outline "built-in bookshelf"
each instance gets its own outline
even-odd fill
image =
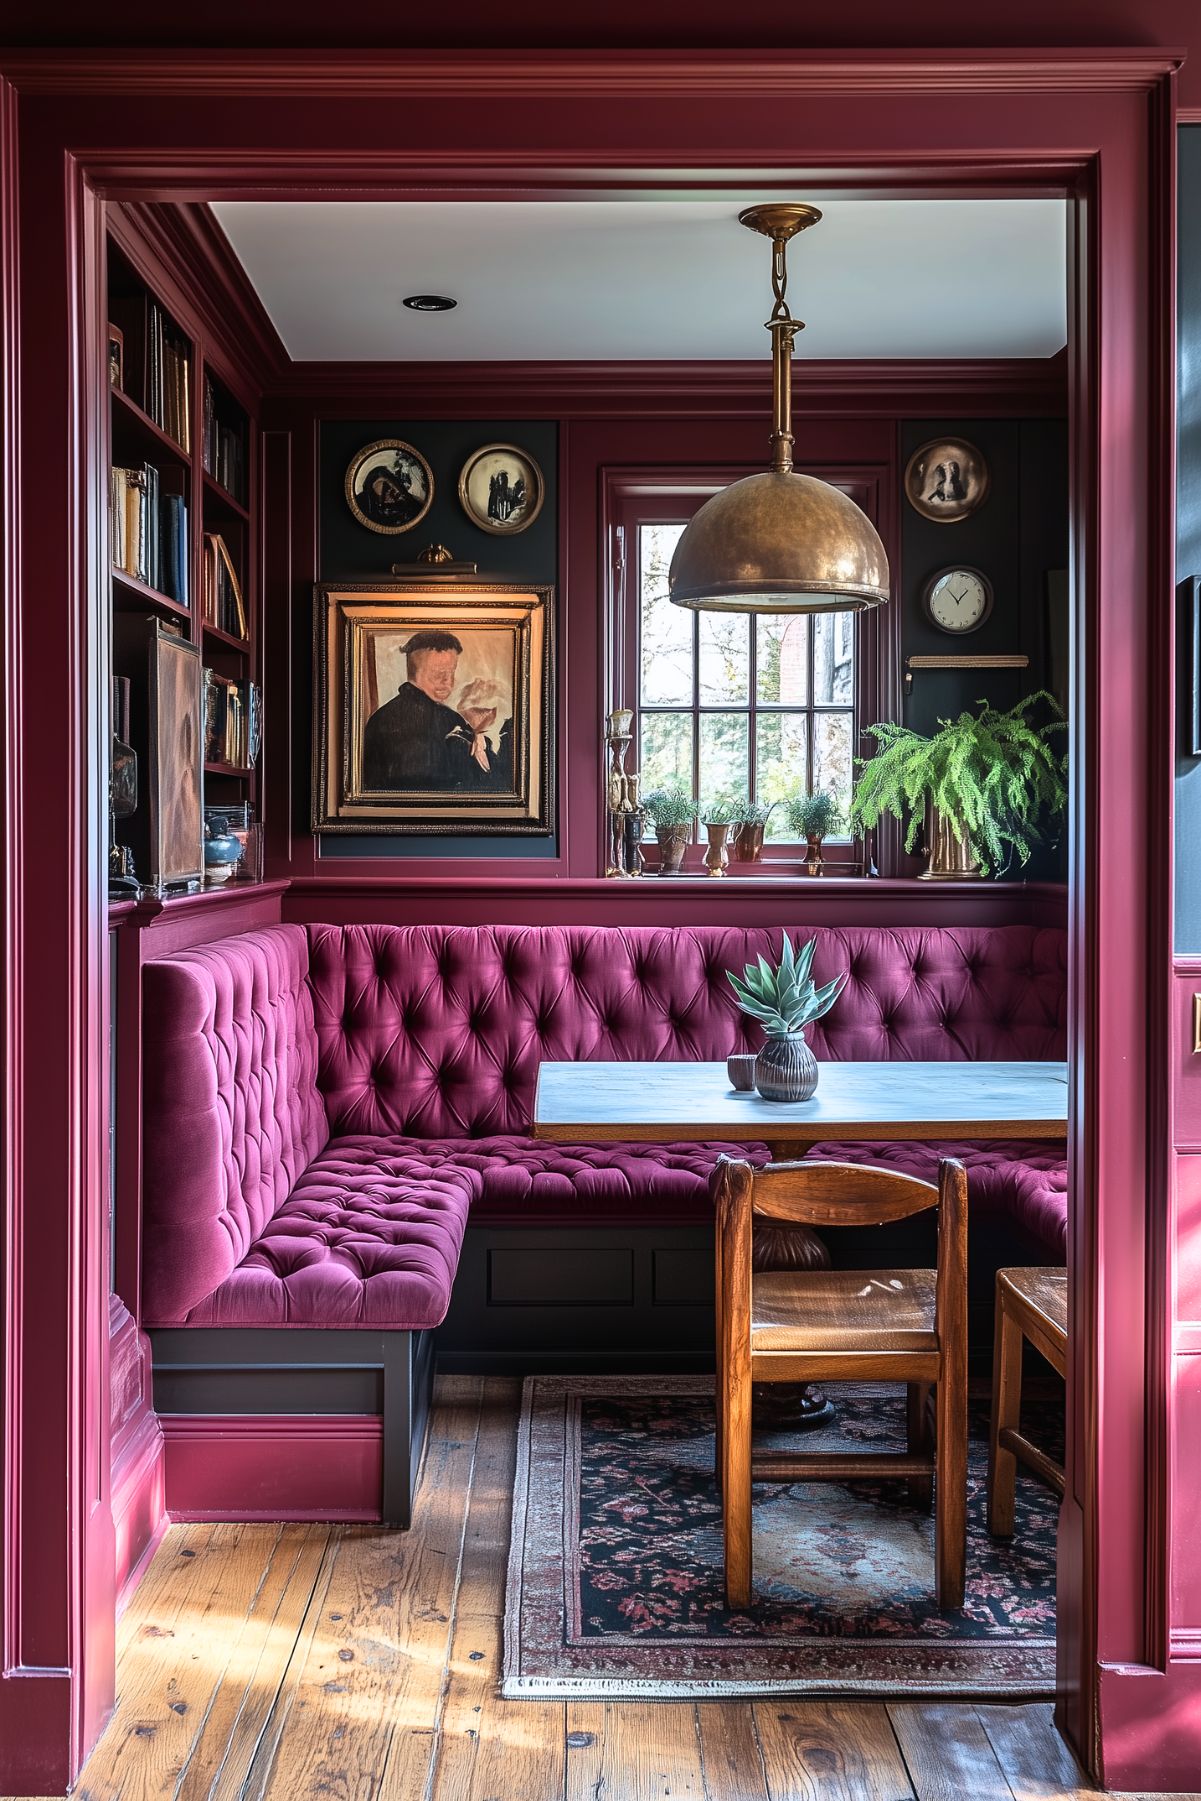
[[[262,711],[258,669],[256,518],[256,404],[201,315],[114,208],[107,245],[111,451],[109,510],[113,614],[156,620],[199,649],[202,666],[203,805],[259,812],[258,758]],[[128,620],[113,644],[129,644]]]

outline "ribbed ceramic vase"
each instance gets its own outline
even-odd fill
[[[755,1066],[755,1084],[761,1096],[768,1100],[784,1102],[802,1102],[812,1097],[818,1084],[819,1064],[802,1034],[768,1037],[758,1054]]]

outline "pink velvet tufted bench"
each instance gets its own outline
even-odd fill
[[[200,1407],[217,1391],[252,1412],[280,1406],[280,1371],[304,1369],[311,1395],[333,1371],[377,1371],[393,1465],[385,1459],[383,1517],[405,1524],[427,1389],[430,1332],[452,1311],[452,1342],[494,1352],[483,1321],[547,1302],[564,1330],[572,1318],[574,1268],[595,1302],[609,1348],[621,1294],[649,1285],[669,1309],[680,1300],[669,1255],[642,1280],[611,1235],[708,1231],[708,1176],[721,1145],[550,1146],[527,1136],[540,1060],[721,1058],[758,1040],[737,1009],[724,972],[772,950],[779,933],[731,928],[280,926],[183,951],[146,967],[143,1318],[154,1331],[157,1394],[166,1410]],[[1055,929],[817,929],[816,978],[849,971],[845,994],[810,1034],[818,1058],[894,1059],[1051,1058],[1065,1054],[1065,939]],[[1064,1162],[1047,1145],[956,1146],[970,1168],[973,1214],[993,1215],[1023,1236],[1026,1260],[1062,1261],[1066,1214]],[[944,1146],[839,1149],[928,1175]],[[540,1279],[512,1262],[512,1245],[539,1246],[549,1254]],[[455,1285],[468,1222],[483,1240]],[[242,1372],[215,1391],[213,1371]],[[574,1265],[569,1234],[587,1239]],[[613,1295],[595,1287],[611,1266]]]

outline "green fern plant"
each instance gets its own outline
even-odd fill
[[[827,791],[820,790],[812,793],[799,791],[789,797],[786,803],[786,814],[791,831],[799,838],[817,837],[824,838],[836,832],[843,822],[842,810],[835,796]]]
[[[705,801],[701,815],[701,822],[706,825],[735,824],[741,819],[740,802],[727,794],[718,794]]]
[[[1041,690],[1002,712],[981,700],[975,713],[965,711],[953,720],[939,720],[940,729],[929,738],[895,723],[877,723],[866,728],[879,747],[861,766],[850,808],[851,825],[859,832],[876,827],[885,813],[907,823],[905,850],[916,848],[927,802],[936,807],[956,833],[967,839],[984,873],[1000,871],[1014,855],[1024,866],[1041,836],[1040,821],[1061,817],[1067,801],[1066,756],[1054,748],[1055,736],[1067,729],[1061,711],[1051,695]],[[1029,714],[1040,701],[1048,705],[1055,717],[1040,725],[1031,724]]]
[[[760,1024],[768,1037],[786,1037],[798,1035],[806,1025],[825,1014],[833,1005],[848,978],[845,972],[819,988],[813,984],[810,974],[816,939],[811,939],[795,954],[785,930],[780,962],[774,969],[762,955],[755,964],[748,964],[741,979],[726,971],[740,1009]]]

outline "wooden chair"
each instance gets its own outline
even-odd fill
[[[1011,1536],[1014,1530],[1017,1461],[1027,1464],[1062,1497],[1065,1489],[1064,1469],[1019,1432],[1023,1342],[1028,1338],[1062,1378],[1066,1373],[1067,1347],[1067,1270],[1062,1267],[1019,1267],[997,1271],[988,1502],[988,1531],[997,1536]]]
[[[935,1477],[936,1599],[942,1609],[963,1606],[966,1553],[967,1375],[967,1178],[960,1162],[943,1160],[937,1186],[891,1171],[816,1161],[755,1168],[745,1162],[722,1157],[712,1180],[716,1206],[717,1410],[717,1470],[723,1498],[727,1604],[735,1608],[750,1605],[752,1585],[752,1481],[905,1477],[925,1504]],[[908,1450],[890,1454],[752,1455],[752,1383],[833,1381],[902,1380],[908,1387]],[[937,1270],[751,1272],[754,1216],[824,1227],[890,1222],[936,1206],[939,1214]],[[931,1447],[928,1402],[932,1385],[936,1393],[934,1443]]]

